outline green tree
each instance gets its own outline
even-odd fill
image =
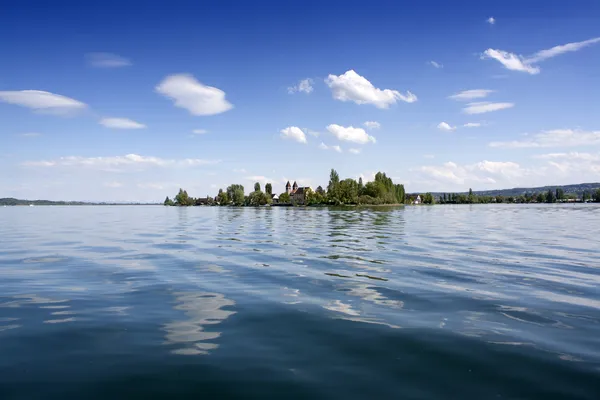
[[[187,191],[184,190],[180,188],[179,192],[178,193],[175,197],[175,204],[179,206],[188,206],[193,204],[193,199],[191,199],[188,195]]]
[[[329,201],[335,204],[340,204],[340,195],[339,191],[340,181],[338,174],[333,168],[330,173],[330,178],[327,190],[327,194]]]
[[[546,195],[546,202],[549,203],[554,203],[556,202],[555,193],[552,189],[549,189]]]
[[[286,204],[290,203],[291,201],[290,195],[287,192],[283,192],[279,197],[279,203]]]
[[[243,189],[242,189],[238,187],[234,190],[232,200],[234,205],[236,206],[240,206],[244,205],[245,201],[245,197]]]
[[[599,188],[595,190],[593,196],[593,200],[596,202],[600,202],[600,188]]]
[[[218,192],[217,200],[219,203],[219,205],[224,206],[229,204],[230,202],[227,192],[225,192],[221,189],[219,189],[219,194]]]
[[[324,197],[326,196],[326,192],[325,191],[322,187],[323,186],[318,186],[316,190],[316,193],[320,194],[323,198]]]
[[[582,195],[582,199],[584,202],[590,199],[590,194],[586,191],[584,191]]]
[[[259,192],[261,191],[261,187],[259,182],[256,182],[254,185],[254,190],[255,192]]]
[[[546,199],[545,196],[546,195],[542,192],[539,192],[536,197],[536,201],[539,203],[544,203]]]
[[[557,188],[556,191],[556,198],[559,202],[560,201],[564,199],[564,190],[561,188]]]
[[[358,194],[361,195],[362,195],[364,190],[364,186],[362,177],[359,177],[358,186]]]
[[[243,185],[237,184],[233,184],[229,186],[228,186],[226,190],[227,194],[229,200],[234,202],[235,204],[234,195],[236,190],[241,190],[242,194],[242,198],[244,193],[244,189]]]
[[[272,187],[271,183],[267,183],[265,186],[265,191],[269,196],[272,195]]]
[[[428,192],[422,196],[423,200],[423,204],[435,204],[435,202],[434,198],[432,194]]]
[[[356,204],[358,200],[358,183],[354,180],[349,178],[344,180],[340,182],[339,187],[339,202],[346,204]]]
[[[474,203],[474,197],[472,189],[470,187],[468,197],[468,201],[470,204]]]

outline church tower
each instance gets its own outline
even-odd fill
[[[285,189],[286,189],[286,193],[289,194],[290,194],[292,189],[289,180],[286,184]]]
[[[293,192],[294,192],[298,189],[298,185],[296,181],[295,181],[292,188]]]

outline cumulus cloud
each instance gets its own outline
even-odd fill
[[[496,111],[510,108],[514,107],[514,103],[502,102],[504,103],[481,102],[467,103],[467,107],[463,108],[463,112],[467,114],[478,114]]]
[[[132,65],[131,61],[128,59],[115,54],[109,53],[88,53],[86,57],[87,62],[90,66],[98,68],[116,68],[130,66]]]
[[[205,85],[196,80],[192,75],[186,74],[176,74],[167,77],[154,89],[159,93],[171,99],[175,102],[175,106],[183,108],[189,111],[192,115],[201,116],[206,116],[218,114],[225,112],[233,108],[233,105],[225,99],[225,92],[217,88]]]
[[[489,17],[486,21],[488,24],[493,25],[497,22],[496,21],[494,17]]]
[[[442,122],[437,125],[437,127],[438,129],[444,131],[453,131],[457,128],[454,126],[452,126],[445,122]]]
[[[490,142],[489,147],[506,148],[537,148],[560,147],[572,147],[583,146],[600,145],[600,131],[589,131],[569,129],[558,129],[556,130],[542,131],[531,138],[523,140],[500,142]]]
[[[365,121],[363,125],[368,129],[372,130],[377,129],[378,129],[382,126],[381,125],[379,122],[373,121]]]
[[[432,165],[419,167],[411,170],[420,175],[420,179],[430,180],[435,182],[440,186],[447,184],[455,185],[459,187],[496,184],[500,183],[506,185],[515,184],[521,178],[529,174],[529,170],[521,168],[519,164],[512,162],[504,162],[488,161],[486,160],[478,163],[463,165],[459,165],[453,162],[447,162],[441,165]]]
[[[353,154],[359,154],[361,153],[361,149],[354,148],[350,148],[348,151]]]
[[[394,104],[399,100],[409,103],[417,101],[417,97],[408,90],[405,95],[396,90],[386,89],[381,89],[374,87],[372,83],[362,76],[358,75],[354,70],[350,70],[339,76],[330,74],[324,81],[331,89],[333,98],[342,101],[352,101],[358,104],[371,104],[381,109],[387,109],[390,105]]]
[[[600,42],[600,37],[594,38],[579,42],[574,42],[562,45],[555,46],[549,49],[539,51],[531,56],[526,57],[501,50],[493,49],[487,49],[482,55],[482,59],[494,59],[501,63],[506,69],[524,72],[534,75],[540,73],[540,68],[532,64],[538,63],[545,60],[565,53],[578,51],[593,44]]]
[[[298,84],[294,86],[288,87],[288,92],[289,94],[293,94],[298,92],[302,92],[308,94],[310,94],[314,89],[312,85],[314,82],[312,79],[308,78],[301,80]]]
[[[439,63],[435,61],[429,61],[428,63],[435,68],[439,69],[443,68],[443,64]]]
[[[360,144],[365,144],[370,142],[375,143],[376,141],[375,137],[368,135],[364,129],[360,128],[356,128],[352,126],[346,127],[341,126],[336,124],[330,124],[327,128],[327,130],[340,140],[344,141],[348,141]]]
[[[470,90],[466,90],[455,94],[448,97],[451,99],[459,101],[469,101],[486,97],[490,94],[494,92],[493,90],[483,89],[474,89]]]
[[[126,118],[102,118],[99,123],[104,126],[108,128],[117,129],[141,129],[146,128],[146,125],[140,123]]]
[[[300,143],[307,143],[306,135],[305,134],[302,129],[299,128],[295,126],[292,126],[285,128],[280,131],[280,136],[285,139],[290,139],[296,141]]]
[[[208,133],[208,131],[204,129],[196,129],[192,131],[193,134],[200,135]]]
[[[463,127],[470,128],[480,127],[481,125],[481,123],[476,123],[468,122],[470,123],[465,123],[463,126]]]
[[[41,112],[57,114],[67,114],[85,109],[87,106],[86,104],[77,100],[64,96],[44,91],[34,90],[23,90],[19,91],[0,91],[0,101],[32,109]]]
[[[52,160],[30,161],[25,162],[21,165],[28,167],[84,167],[103,170],[116,171],[127,168],[142,169],[149,167],[191,167],[215,164],[220,162],[220,160],[215,160],[193,159],[189,158],[183,159],[165,159],[157,157],[137,155],[138,154],[128,154],[124,156],[93,157],[71,156],[62,157]]]

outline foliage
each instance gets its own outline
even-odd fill
[[[271,204],[272,200],[271,195],[261,192],[263,191],[258,190],[258,191],[251,192],[247,198],[247,205],[256,206],[260,206],[268,204]]]
[[[220,188],[217,197],[218,204],[222,206],[227,205],[231,202],[230,201],[228,194],[221,189]]]
[[[254,185],[254,191],[256,192],[260,192],[261,190],[260,183],[258,182],[257,181]]]
[[[423,205],[424,204],[435,204],[435,201],[431,193],[426,193],[426,194],[422,196]]]
[[[271,183],[267,183],[265,186],[265,192],[269,195],[273,194],[272,193],[272,185]]]
[[[193,205],[194,202],[192,198],[189,197],[187,191],[184,190],[180,188],[179,192],[178,193],[175,197],[175,204],[179,206],[188,206]]]
[[[290,203],[291,199],[290,200],[290,196],[287,192],[283,192],[279,197],[279,203],[286,204]]]
[[[600,202],[600,187],[599,189],[596,189],[595,193],[594,191],[593,200],[596,202]]]
[[[173,206],[174,204],[174,202],[167,196],[163,204],[166,206]]]
[[[236,205],[243,205],[244,201],[244,187],[241,185],[237,184],[233,184],[229,186],[228,186],[226,190],[228,198],[228,199]],[[241,201],[239,193],[237,195],[237,200],[235,192],[237,191],[241,191]]]

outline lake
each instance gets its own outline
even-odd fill
[[[234,398],[455,399],[600,399],[600,206],[581,205],[478,205],[384,208],[181,208],[153,206],[0,207],[0,399]]]

